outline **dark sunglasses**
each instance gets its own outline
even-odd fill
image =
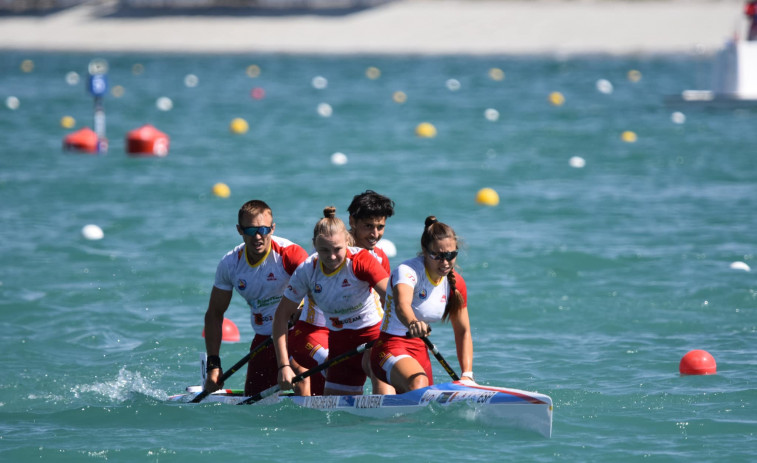
[[[434,253],[430,251],[427,251],[430,258],[434,260],[441,260],[443,259],[447,261],[451,261],[455,259],[458,255],[458,251],[456,250],[454,251]]]
[[[243,234],[254,237],[257,233],[263,236],[265,236],[272,232],[272,227],[266,226],[253,227],[243,228],[242,229]]]

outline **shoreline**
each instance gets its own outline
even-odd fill
[[[747,26],[742,2],[735,0],[710,1],[656,0],[642,1],[476,0],[398,0],[338,14],[308,13],[231,15],[225,14],[186,14],[186,9],[179,14],[120,14],[116,3],[83,4],[44,15],[0,15],[0,50],[66,52],[257,53],[403,55],[603,55],[712,54]]]

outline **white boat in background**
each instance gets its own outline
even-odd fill
[[[455,381],[431,386],[399,395],[312,396],[308,397],[289,395],[271,395],[252,405],[270,405],[288,401],[302,407],[331,412],[338,411],[372,418],[388,418],[420,411],[431,404],[442,406],[458,405],[466,408],[466,417],[490,426],[500,426],[534,431],[546,437],[551,437],[553,406],[551,398],[543,394],[513,389],[479,385],[469,381]],[[247,398],[239,391],[223,389],[205,397],[201,403],[220,403],[234,405],[242,404]],[[197,386],[186,388],[189,392],[169,397],[168,402],[188,404],[202,391],[202,387]]]
[[[757,38],[752,37],[750,41],[739,38],[750,33],[742,34],[737,32],[734,39],[728,41],[722,49],[717,52],[713,64],[712,85],[710,89],[702,90],[684,90],[679,98],[675,98],[671,102],[680,102],[696,104],[700,103],[728,106],[746,106],[757,105]],[[744,29],[743,24],[737,29]]]

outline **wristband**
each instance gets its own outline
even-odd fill
[[[221,361],[219,356],[217,355],[209,355],[208,357],[207,355],[206,367],[206,371],[209,372],[214,369],[221,369]]]
[[[472,371],[467,371],[462,373],[461,377],[466,377],[470,378],[474,380],[474,375]]]

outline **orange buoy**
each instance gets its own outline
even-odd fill
[[[685,354],[681,360],[679,366],[680,375],[707,375],[716,374],[717,369],[715,360],[709,352],[702,350],[693,350]]]
[[[96,133],[88,127],[85,127],[65,136],[63,142],[63,149],[67,151],[75,151],[92,154],[97,154],[100,146],[100,141]]]
[[[222,341],[227,342],[236,342],[240,341],[240,334],[238,329],[236,325],[231,319],[224,318],[222,328]],[[202,335],[205,338],[205,331],[203,328]]]
[[[150,124],[146,124],[127,133],[126,140],[126,152],[131,155],[164,157],[168,154],[169,144],[170,140],[168,136]]]

